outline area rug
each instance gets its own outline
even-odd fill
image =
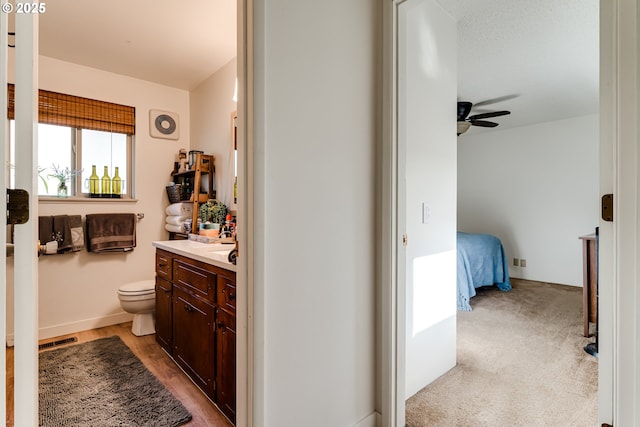
[[[85,426],[98,427],[129,426],[160,426],[173,427],[182,425],[191,420],[192,416],[176,398],[170,393],[117,336],[113,336],[63,348],[39,353],[39,425],[48,427]]]

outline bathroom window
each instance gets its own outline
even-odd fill
[[[133,163],[135,124],[135,108],[126,106],[41,90],[39,94],[38,157],[39,178],[38,183],[38,196],[57,196],[58,180],[50,175],[54,173],[54,168],[82,171],[67,182],[68,196],[89,197],[89,180],[94,166],[99,177],[103,176],[106,168],[108,176],[113,178],[116,168],[122,181],[121,194],[123,198],[133,198]],[[15,133],[14,119],[10,121],[10,152],[11,164],[15,164]],[[9,84],[9,118],[13,119],[13,85]],[[14,182],[14,172],[11,168],[10,179],[10,187]]]
[[[133,139],[130,135],[38,123],[38,165],[39,169],[38,190],[38,196],[56,196],[58,180],[54,177],[49,176],[53,171],[54,166],[60,169],[81,170],[81,174],[68,181],[69,196],[89,197],[88,181],[92,171],[92,166],[96,165],[96,171],[99,177],[103,176],[105,166],[111,178],[117,166],[118,174],[122,181],[121,193],[123,198],[131,198],[132,189],[130,176]],[[15,164],[15,140],[14,121],[10,120],[10,142],[11,164]],[[10,187],[14,187],[15,177],[13,167],[10,176]]]

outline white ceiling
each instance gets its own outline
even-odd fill
[[[54,0],[46,3],[46,12],[40,16],[39,41],[41,55],[184,89],[192,89],[236,56],[236,0]]]
[[[503,97],[511,99],[485,106],[473,112],[507,109],[513,114],[494,119],[501,129],[595,113],[598,109],[598,0],[435,0],[458,20],[459,84],[458,99],[478,102]],[[42,55],[184,89],[192,89],[230,60],[236,56],[236,0],[82,0],[56,0],[47,3],[47,12],[40,16],[40,51]],[[467,134],[490,130],[473,127]]]
[[[496,130],[584,115],[598,113],[599,61],[599,0],[436,0],[446,10],[458,20],[458,97],[460,101],[478,102],[503,97],[517,96],[504,101],[484,106],[475,112],[510,110],[512,115],[489,119],[501,124]],[[465,135],[490,130],[473,126]]]

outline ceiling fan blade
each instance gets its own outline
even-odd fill
[[[471,125],[475,126],[486,127],[492,128],[498,126],[498,123],[488,121],[478,120],[470,120]]]
[[[472,103],[470,102],[457,102],[457,121],[464,121],[470,112],[472,107]]]
[[[478,114],[469,117],[469,120],[476,120],[495,117],[502,116],[510,114],[510,111],[502,110],[504,111],[497,111]]]
[[[510,94],[512,95],[507,95],[491,99],[490,99],[475,103],[474,106],[477,107],[488,105],[508,100],[513,99],[519,96],[519,94]]]

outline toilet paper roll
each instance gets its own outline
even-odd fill
[[[47,242],[45,246],[45,254],[56,254],[58,250],[58,242],[56,241],[49,241],[51,242]]]

